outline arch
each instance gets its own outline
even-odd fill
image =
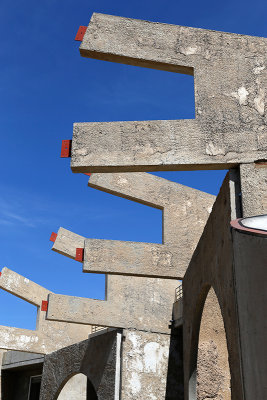
[[[86,375],[79,373],[75,373],[77,374],[72,374],[67,377],[62,383],[62,384],[58,390],[54,400],[77,400],[75,399],[84,400],[98,400],[97,394],[93,385]]]
[[[229,362],[229,357],[226,332],[220,304],[214,289],[210,286],[206,285],[201,292],[198,298],[197,307],[193,329],[195,333],[191,349],[190,376],[188,384],[189,400],[203,400],[207,398],[231,400],[231,376]]]
[[[226,333],[220,306],[214,289],[211,287],[206,298],[202,314],[199,334],[197,363],[196,384],[197,400],[203,400],[207,398],[231,400],[231,381]]]

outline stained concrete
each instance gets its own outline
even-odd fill
[[[247,217],[264,214],[267,214],[267,165],[260,168],[258,164],[252,163],[254,164],[244,164],[240,166],[241,189],[242,191],[242,201],[243,217]]]
[[[216,295],[213,289],[211,288],[207,296],[202,315],[199,337],[197,367],[197,400],[205,400],[211,398],[215,400],[231,400],[231,379],[228,358],[228,354],[225,330],[220,308]]]
[[[90,325],[82,326],[71,323],[64,323],[54,322],[46,320],[46,311],[41,310],[42,301],[47,299],[50,291],[40,286],[26,278],[5,267],[2,270],[0,280],[0,288],[36,306],[37,306],[37,319],[36,330],[31,330],[5,326],[0,326],[0,349],[21,351],[35,353],[46,354],[81,340],[86,339],[91,332],[92,328]]]
[[[236,399],[240,400],[244,399],[243,394],[243,382],[241,364],[241,359],[238,314],[236,305],[235,284],[235,279],[233,273],[234,251],[233,253],[232,238],[230,229],[231,213],[231,174],[230,170],[230,177],[227,175],[215,203],[211,214],[188,268],[183,281],[183,314],[184,348],[185,400],[196,400],[197,396],[197,364],[198,342],[199,332],[203,308],[210,286],[214,289],[219,303],[224,324],[229,356],[229,365],[231,376],[231,385],[232,399]]]
[[[74,376],[81,373],[88,378],[87,385],[87,398],[94,400],[111,400],[109,399],[120,400],[114,397],[117,377],[116,371],[120,366],[120,360],[118,365],[116,356],[117,346],[120,345],[118,341],[118,336],[121,333],[117,330],[106,332],[100,332],[97,334],[91,335],[89,339],[75,344],[50,354],[45,357],[41,389],[40,400],[56,400],[64,388],[65,384]]]
[[[75,123],[73,131],[71,166],[73,172],[111,172],[206,169],[225,169],[244,163],[252,163],[256,160],[267,159],[267,134],[266,127],[265,94],[267,83],[267,38],[262,38],[152,22],[99,14],[93,14],[80,47],[81,56],[193,75],[195,79],[195,98],[196,116],[194,120]]]
[[[231,185],[227,176],[215,203],[211,214],[184,278],[183,283],[184,358],[185,378],[185,400],[195,400],[197,396],[196,374],[197,366],[197,354],[199,346],[200,357],[203,357],[203,349],[208,353],[206,368],[209,367],[205,378],[206,385],[200,391],[203,396],[204,390],[210,391],[209,397],[221,399],[220,391],[229,378],[225,374],[228,368],[218,366],[218,356],[224,352],[219,352],[218,345],[214,339],[214,332],[208,332],[206,339],[210,338],[205,347],[198,345],[198,336],[204,303],[210,287],[214,288],[220,307],[226,336],[231,378],[231,399],[248,400],[258,398],[265,398],[267,394],[265,382],[266,353],[265,324],[267,313],[265,296],[267,243],[265,237],[256,236],[229,229],[232,211],[231,207],[234,203],[231,199]],[[252,214],[256,214],[259,202],[255,200]],[[212,379],[218,383],[207,385],[207,379]],[[261,195],[259,191],[254,194],[254,198]],[[226,385],[226,393],[222,396],[229,396]],[[214,392],[217,384],[217,393]],[[226,362],[226,357],[222,363]]]
[[[152,175],[144,173],[126,173],[124,174],[92,174],[89,181],[89,186],[106,192],[162,210],[163,226],[163,244],[135,242],[129,242],[114,240],[86,239],[61,228],[51,250],[75,259],[76,248],[84,248],[83,272],[88,272],[155,277],[174,278],[179,279],[183,277],[197,243],[200,237],[213,205],[216,196]]]
[[[122,331],[115,330],[106,332],[99,332],[96,336],[91,335],[88,340],[66,348],[46,356],[45,359],[40,400],[56,400],[58,393],[63,393],[66,382],[72,383],[68,379],[78,373],[83,373],[88,379],[94,389],[98,399],[103,400],[157,399],[176,400],[183,400],[181,364],[182,366],[182,349],[180,341],[180,334],[167,335],[134,330],[123,329]],[[86,394],[92,400],[96,397]]]
[[[179,347],[179,334],[177,333],[173,336],[133,330],[123,330],[124,335],[122,359],[122,368],[121,399],[130,400],[156,399],[175,400],[183,400],[182,375],[182,347]]]
[[[162,333],[169,333],[169,321],[172,317],[172,307],[174,299],[174,292],[178,282],[174,280],[165,280],[156,278],[130,277],[114,275],[107,278],[107,300],[98,300],[55,294],[50,294],[48,307],[47,318],[52,321],[61,321],[84,324],[88,324],[112,327],[130,328]]]

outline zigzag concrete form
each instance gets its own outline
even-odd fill
[[[52,292],[9,269],[5,267],[2,270],[0,280],[0,288],[36,306],[37,308],[37,322],[35,331],[31,330],[4,326],[0,326],[0,349],[21,351],[46,354],[77,342],[88,338],[88,336],[91,332],[91,326],[78,326],[75,324],[57,322],[53,322],[46,320],[46,311],[41,311],[42,302],[47,301],[48,295]]]
[[[201,234],[213,204],[214,196],[199,191],[149,174],[141,173],[129,174],[92,174],[88,185],[98,189],[155,207],[163,209],[164,244],[139,243],[92,239],[87,239],[64,229],[60,228],[52,249],[75,260],[76,248],[84,248],[84,272],[90,272],[107,273],[107,296],[106,301],[78,298],[56,295],[49,295],[48,319],[117,327],[130,328],[165,333],[169,332],[168,324],[172,317],[172,306],[174,299],[174,290],[177,285],[177,278],[183,277],[198,240]]]
[[[265,92],[267,84],[267,38],[261,38],[151,22],[94,13],[80,47],[81,56],[193,75],[195,79],[195,92],[196,118],[192,120],[79,123],[74,124],[72,147],[71,166],[73,172],[104,172],[209,169],[227,169],[239,164],[248,163],[267,158],[267,144],[266,113],[264,107]]]
[[[131,200],[163,210],[163,244],[156,244],[137,242],[129,242],[113,240],[86,239],[75,236],[75,245],[80,248],[84,248],[83,272],[90,272],[179,279],[183,277],[214,203],[215,196],[200,191],[147,173],[125,173],[121,174],[92,174],[88,186]],[[72,240],[74,236],[61,228],[52,249],[71,258],[75,258],[75,249]]]

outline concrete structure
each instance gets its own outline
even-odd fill
[[[196,119],[192,120],[79,123],[74,124],[71,164],[72,172],[115,172],[199,169],[222,169],[231,168],[244,163],[252,163],[258,160],[267,159],[267,141],[265,102],[265,94],[267,83],[267,38],[261,38],[151,22],[94,13],[80,47],[81,56],[103,60],[194,75],[196,88],[195,93]]]
[[[84,374],[88,379],[86,398],[103,400],[118,399],[136,400],[164,398],[168,400],[182,399],[182,342],[176,341],[176,346],[172,345],[173,336],[168,335],[154,334],[147,332],[123,329],[124,330],[109,330],[100,332],[95,335],[90,335],[88,340],[58,351],[45,357],[41,394],[40,400],[57,400],[57,394],[61,394],[68,379],[78,373]],[[170,346],[172,351],[169,357]],[[66,399],[72,400],[71,396]],[[57,375],[53,371],[58,371]]]
[[[83,271],[101,273],[181,279],[183,276],[200,237],[216,197],[200,191],[150,174],[142,173],[126,173],[122,174],[92,174],[88,186],[162,210],[163,230],[162,244],[135,242],[129,242],[114,240],[86,239],[62,229],[60,229],[52,249],[59,253],[75,259],[76,253],[76,247],[84,249]]]
[[[90,325],[84,326],[73,324],[54,322],[46,320],[46,311],[42,311],[42,302],[47,300],[48,296],[51,292],[26,278],[5,267],[2,270],[0,278],[0,288],[36,306],[37,308],[37,322],[35,331],[31,330],[4,326],[0,326],[0,349],[23,351],[35,353],[46,354],[81,340],[86,339],[91,332],[92,328]]]
[[[265,288],[267,279],[266,271],[267,249],[267,235],[254,235],[250,232],[239,231],[235,229],[231,232],[229,228],[231,219],[238,213],[234,206],[237,202],[233,201],[234,191],[233,174],[231,170],[226,178],[215,203],[211,214],[184,278],[183,284],[184,362],[185,384],[185,399],[193,400],[197,398],[197,389],[196,380],[197,366],[198,336],[203,306],[210,287],[214,289],[219,303],[224,324],[228,348],[232,399],[262,399],[267,397],[266,387],[265,383],[267,350],[266,343],[266,322],[267,314],[266,301],[267,301]],[[261,190],[257,192],[251,192],[250,196],[242,197],[242,202],[252,214],[256,214],[259,204],[265,203],[262,199],[254,200],[262,193],[267,194],[266,179],[259,182]],[[255,169],[255,176],[261,177],[262,173]],[[217,392],[212,398],[221,398]],[[214,343],[214,352],[218,351]],[[267,176],[266,168],[263,176]],[[225,378],[222,374],[221,381]]]
[[[53,320],[81,323],[142,330],[163,333],[169,333],[169,321],[172,317],[172,308],[177,280],[164,278],[179,278],[183,275],[205,224],[214,201],[214,196],[178,184],[152,175],[142,173],[134,174],[111,174],[105,175],[93,174],[89,182],[90,186],[145,204],[163,209],[163,238],[164,244],[139,243],[92,239],[87,239],[61,228],[58,233],[52,249],[71,258],[75,258],[77,248],[84,248],[84,271],[108,273],[106,301],[76,298],[67,296],[50,295],[48,309],[47,318]],[[146,275],[146,277],[136,276],[127,277],[122,275]]]

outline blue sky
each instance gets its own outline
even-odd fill
[[[79,44],[74,38],[79,25],[87,25],[93,12],[98,12],[148,20],[267,37],[266,0],[246,1],[171,1],[145,0],[141,1],[103,0],[94,1],[76,0],[12,1],[2,0],[0,7],[0,36],[1,40],[0,63],[1,156],[0,205],[0,225],[1,267],[6,266],[53,291],[59,293],[97,298],[104,298],[104,276],[81,273],[81,265],[51,251],[50,234],[61,226],[88,237],[153,242],[161,242],[161,212],[157,210],[103,193],[87,187],[87,176],[71,173],[69,159],[60,159],[60,148],[62,139],[72,139],[72,122],[160,119],[194,118],[194,83],[192,77],[81,58],[78,50]],[[0,324],[34,329],[35,311],[34,307],[2,291],[0,295]],[[157,174],[216,195],[226,171],[203,171],[199,172],[168,172]]]

